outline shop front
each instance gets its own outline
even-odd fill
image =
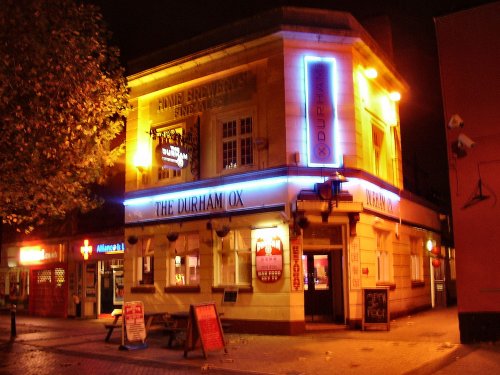
[[[73,260],[70,264],[71,272],[71,279],[70,294],[72,298],[72,303],[69,310],[71,316],[86,318],[95,318],[101,316],[109,316],[114,309],[121,308],[123,301],[123,256],[125,247],[122,237],[114,237],[102,238],[89,236],[90,238],[74,240],[72,244],[73,250]]]

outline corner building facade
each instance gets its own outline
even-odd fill
[[[398,105],[392,94],[405,92],[406,86],[380,48],[349,13],[286,7],[280,8],[231,25],[133,62],[129,82],[134,110],[128,118],[125,217],[125,252],[124,265],[125,301],[143,300],[146,311],[187,311],[192,304],[214,301],[221,316],[235,331],[282,334],[303,333],[307,322],[328,321],[360,327],[363,315],[362,288],[387,288],[391,317],[434,306],[435,296],[431,253],[425,249],[426,243],[440,249],[440,226],[438,210],[404,191]]]

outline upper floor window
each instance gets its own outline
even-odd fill
[[[374,169],[374,174],[380,177],[382,172],[383,163],[383,134],[382,130],[377,127],[378,126],[373,125],[372,128],[373,153]]]
[[[222,122],[222,170],[236,168],[253,164],[253,124],[252,117],[241,117]]]

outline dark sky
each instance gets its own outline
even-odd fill
[[[436,195],[448,199],[448,189],[445,132],[440,89],[439,72],[435,40],[434,17],[491,2],[487,0],[380,0],[376,1],[344,0],[212,0],[205,1],[193,0],[134,1],[117,0],[86,0],[100,6],[114,36],[114,42],[121,50],[124,63],[129,60],[228,23],[280,5],[317,7],[351,12],[362,24],[368,25],[369,20],[380,17],[387,17],[391,24],[394,62],[398,70],[410,87],[410,91],[400,103],[400,108],[405,174],[410,178],[405,187],[427,197]]]

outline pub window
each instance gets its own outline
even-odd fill
[[[372,131],[373,151],[374,175],[381,177],[382,170],[383,156],[382,157],[383,151],[383,134],[382,130],[377,127],[376,125],[372,125]]]
[[[253,124],[252,117],[241,117],[222,122],[222,167],[224,170],[253,165]]]
[[[377,278],[377,282],[390,282],[390,255],[387,249],[387,237],[386,233],[380,231],[376,231],[376,244]]]
[[[200,265],[199,242],[199,233],[183,233],[178,236],[178,238],[170,243],[170,251],[168,259],[169,279],[169,286],[190,286],[199,285],[200,281]]]
[[[411,274],[411,281],[423,281],[423,243],[422,239],[416,238],[410,238],[410,252]]]
[[[215,244],[216,248],[215,255],[215,284],[223,286],[233,285],[242,286],[251,286],[252,268],[251,239],[251,229],[235,229],[230,231],[225,237],[220,237],[216,236]]]
[[[152,237],[147,237],[142,239],[141,240],[141,246],[138,248],[139,252],[137,259],[137,280],[140,285],[154,285],[154,250],[152,244]]]

